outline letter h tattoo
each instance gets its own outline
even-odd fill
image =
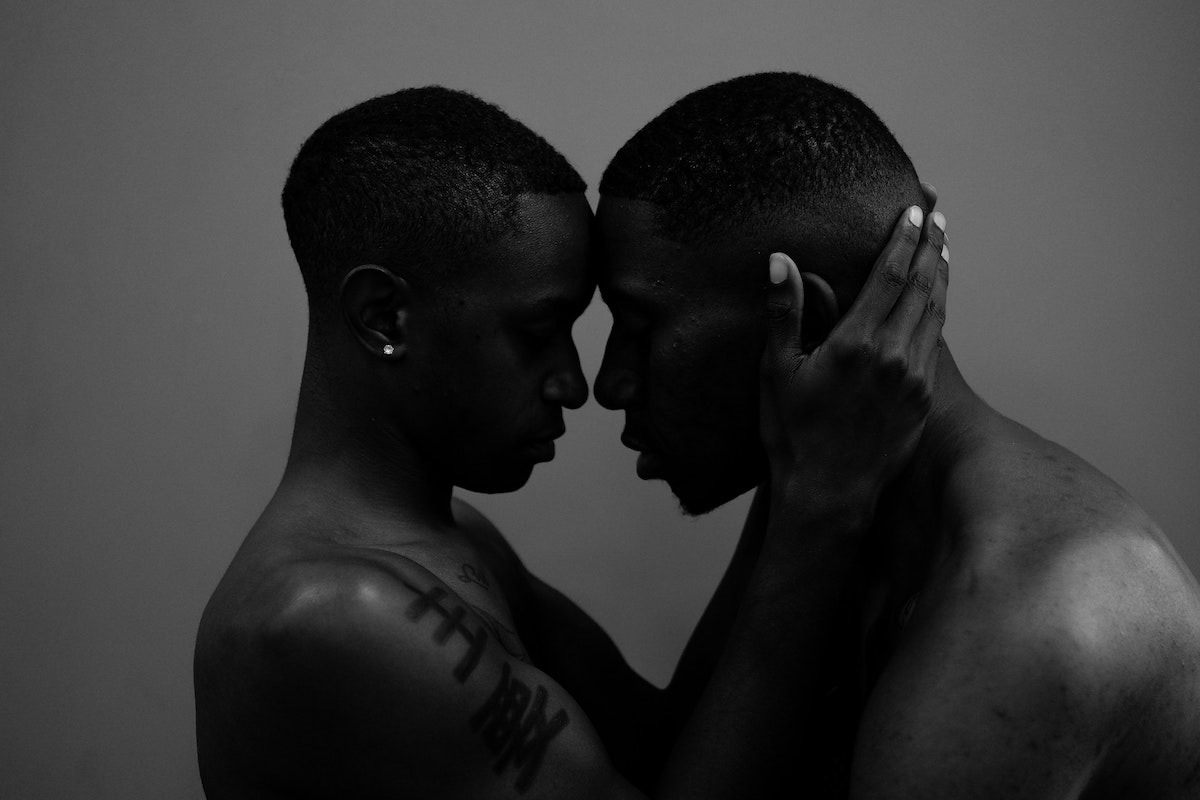
[[[519,770],[515,784],[518,791],[524,793],[532,783],[551,740],[567,726],[569,719],[566,709],[561,709],[548,720],[545,711],[548,692],[539,684],[532,696],[528,686],[512,675],[509,664],[504,661],[499,683],[491,696],[470,719],[470,728],[480,734],[485,744],[497,758],[493,765],[494,772],[500,774],[510,765]]]

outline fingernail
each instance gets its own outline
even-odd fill
[[[909,211],[909,220],[914,226],[918,226],[922,225],[923,215],[922,209],[918,206],[912,206]]]
[[[786,257],[779,253],[775,253],[770,256],[769,267],[769,278],[771,283],[777,285],[783,282],[787,276],[787,264]]]
[[[944,215],[940,212],[935,211],[931,216],[932,221],[943,233],[945,232],[946,222]]]
[[[949,251],[947,246],[943,245],[941,252],[941,258],[948,263],[949,261]]]

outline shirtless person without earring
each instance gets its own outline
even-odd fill
[[[807,726],[805,744],[759,749],[763,775],[788,765],[804,787],[823,785],[829,796],[877,800],[1131,798],[1200,798],[1200,589],[1159,528],[1124,491],[1080,458],[993,410],[969,388],[946,346],[942,346],[929,416],[894,462],[895,470],[844,588],[836,629],[842,641],[827,676],[830,699],[825,726]],[[897,325],[870,332],[855,315],[860,305],[906,281],[939,306],[936,283],[921,270],[871,268],[898,211],[924,202],[913,164],[878,117],[852,94],[809,76],[771,72],[726,81],[689,94],[646,125],[613,158],[599,187],[600,290],[615,320],[595,388],[597,401],[626,413],[625,441],[639,451],[639,474],[666,480],[685,508],[699,514],[763,483],[731,567],[718,593],[736,596],[761,554],[755,517],[769,507],[772,530],[849,483],[788,484],[782,477],[797,459],[813,458],[827,469],[865,451],[835,447],[863,435],[873,412],[836,395],[798,397],[789,385],[792,368],[779,369],[760,397],[757,356],[771,329],[762,323],[759,269],[769,256],[804,287],[787,314],[804,309],[794,385],[814,386],[815,371],[841,375],[864,356],[885,358],[900,373],[922,374],[925,342],[898,336],[922,314],[920,305],[896,305]],[[944,248],[944,216],[934,212],[925,221],[925,259]],[[743,777],[716,761],[704,786],[745,789]],[[822,426],[833,449],[821,451],[807,426]],[[829,553],[815,546],[809,556],[820,563]]]

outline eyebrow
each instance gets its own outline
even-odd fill
[[[594,296],[594,292],[584,303],[561,295],[548,295],[539,297],[523,305],[522,310],[523,314],[530,317],[572,316],[577,317],[582,314],[591,303]]]
[[[640,310],[649,310],[654,307],[654,303],[645,298],[632,293],[616,285],[611,284],[600,286],[599,291],[601,297],[606,304],[614,302]]]

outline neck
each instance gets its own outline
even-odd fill
[[[888,572],[911,575],[922,570],[952,543],[947,538],[952,527],[944,524],[948,507],[945,489],[955,467],[975,452],[984,440],[986,426],[997,415],[966,384],[947,348],[943,348],[939,361],[933,404],[916,450],[909,463],[881,496],[873,527],[870,557],[884,560]]]
[[[365,387],[355,391],[353,382],[336,378],[314,363],[310,346],[302,383],[291,447],[281,486],[294,486],[351,518],[372,517],[408,524],[393,526],[398,532],[415,525],[426,529],[445,526],[452,521],[450,501],[453,487],[376,400],[377,393]]]

